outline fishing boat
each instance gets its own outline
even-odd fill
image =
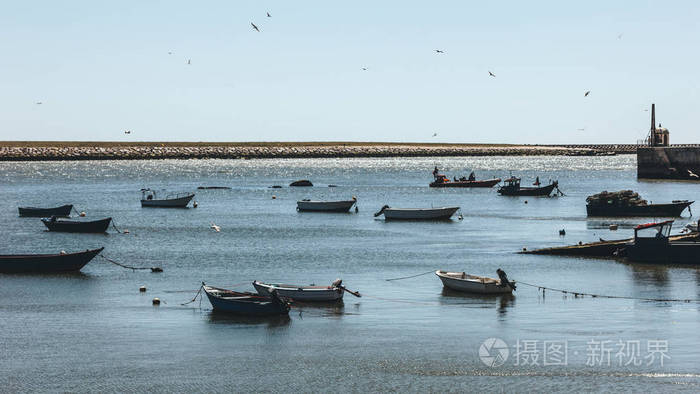
[[[102,248],[75,253],[41,254],[9,255],[0,255],[0,273],[26,273],[30,272],[37,273],[48,273],[78,271],[100,253],[104,248]]]
[[[630,217],[634,216],[641,217],[679,217],[686,208],[690,211],[690,205],[695,201],[681,200],[675,200],[670,203],[662,204],[649,204],[637,193],[631,190],[620,190],[622,191],[612,192],[605,191],[587,197],[586,202],[587,215],[599,217]]]
[[[291,299],[295,301],[308,302],[328,302],[341,301],[346,291],[360,298],[360,293],[348,290],[342,284],[342,280],[337,279],[329,286],[321,286],[311,285],[305,286],[301,285],[279,284],[270,284],[257,281],[253,281],[253,285],[258,293],[263,296],[269,296],[271,290],[275,290],[280,297]]]
[[[482,294],[511,294],[516,287],[514,281],[509,281],[502,270],[498,269],[500,279],[497,279],[467,274],[464,272],[450,272],[439,270],[435,272],[442,282],[444,286],[449,289],[462,292]]]
[[[661,264],[675,264],[700,265],[700,242],[694,241],[670,241],[670,236],[673,220],[668,221],[649,223],[636,226],[634,232],[634,238],[633,242],[626,244],[619,254],[626,257],[628,261]]]
[[[346,212],[350,210],[354,204],[358,201],[354,197],[350,200],[332,201],[317,201],[306,199],[297,201],[297,210],[300,211],[332,212]]]
[[[112,220],[111,217],[103,219],[92,221],[66,220],[58,219],[54,216],[50,218],[42,218],[41,220],[48,229],[49,231],[60,232],[83,233],[105,233]]]
[[[284,315],[288,314],[290,307],[289,303],[278,296],[276,292],[271,292],[269,296],[263,296],[251,293],[245,293],[209,286],[202,282],[202,288],[207,296],[214,310],[214,311],[230,313],[240,315],[257,316],[280,315]]]
[[[194,198],[195,194],[186,192],[180,193],[174,193],[168,194],[163,198],[159,198],[156,191],[151,189],[141,189],[142,194],[141,203],[141,207],[153,207],[176,208],[182,208],[187,207],[188,203]]]
[[[18,208],[20,217],[49,217],[54,216],[61,217],[65,217],[69,216],[73,208],[72,204],[65,205],[53,208],[22,207]]]
[[[383,214],[386,220],[449,220],[460,207],[421,208],[392,208],[388,205],[384,205],[381,209],[373,215],[377,217]]]
[[[512,177],[504,180],[504,186],[502,186],[496,191],[500,194],[506,196],[549,196],[556,187],[558,193],[562,194],[558,187],[558,182],[554,181],[549,185],[541,187],[520,187],[521,178]]]
[[[456,180],[453,181],[441,174],[437,176],[435,180],[429,184],[429,187],[438,188],[490,188],[502,181],[500,178],[497,178],[485,180],[470,180],[466,179]]]

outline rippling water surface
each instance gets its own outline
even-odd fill
[[[422,391],[683,390],[697,392],[700,384],[700,304],[574,297],[520,285],[513,297],[475,297],[445,292],[433,274],[397,281],[384,280],[443,269],[493,276],[500,266],[513,279],[532,284],[583,292],[647,298],[700,299],[700,272],[695,268],[647,266],[604,260],[514,254],[521,249],[631,236],[632,226],[649,219],[585,219],[585,196],[605,190],[634,189],[653,202],[698,198],[699,185],[681,182],[637,182],[634,156],[609,157],[528,157],[136,161],[0,163],[2,237],[0,253],[72,251],[105,246],[104,256],[132,266],[163,266],[163,274],[122,269],[98,257],[76,275],[0,275],[0,339],[2,343],[0,386],[5,391],[353,391],[398,390]],[[201,282],[252,291],[251,280],[325,284],[339,277],[364,298],[346,297],[343,306],[295,307],[286,319],[245,319],[213,314],[207,299],[180,306],[193,297]],[[522,176],[525,181],[558,179],[565,196],[558,198],[511,198],[498,196],[494,189],[433,190],[427,187],[435,163],[451,176],[475,170],[479,178]],[[18,218],[16,206],[48,206],[72,203],[91,218],[112,216],[117,226],[131,233],[102,235],[47,233],[37,218]],[[387,223],[371,215],[384,204],[399,207],[460,206],[464,219],[441,223]],[[141,209],[139,188],[148,187],[175,191],[194,190],[199,185],[230,186],[232,190],[196,190],[199,208],[178,210]],[[295,208],[298,198],[343,199],[358,197],[360,213],[336,214],[297,213]],[[478,354],[481,344],[488,338],[500,338],[508,347],[508,359],[499,367],[486,366]],[[564,345],[566,359],[552,363],[551,343]],[[314,188],[286,188],[291,180],[311,178]],[[676,229],[692,220],[685,212]],[[165,301],[158,307],[151,306],[153,296]],[[212,222],[222,227],[219,234],[208,228]],[[620,223],[619,231],[608,230],[610,222]],[[149,288],[145,295],[137,290],[142,284]]]

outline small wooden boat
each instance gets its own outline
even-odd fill
[[[312,182],[308,180],[298,180],[293,182],[288,186],[295,187],[309,187],[313,186]]]
[[[41,220],[48,229],[49,231],[60,232],[83,233],[105,233],[113,218],[108,218],[92,221],[67,220],[57,219],[55,216],[50,218],[42,218]]]
[[[5,273],[21,273],[25,272],[44,273],[48,273],[78,271],[89,262],[105,248],[102,248],[75,253],[41,254],[13,255],[0,255],[0,272]]]
[[[385,204],[374,216],[377,217],[383,214],[386,220],[447,220],[451,218],[460,207],[423,208],[392,208]]]
[[[300,211],[332,212],[348,212],[357,201],[356,198],[354,198],[350,200],[332,201],[316,201],[305,199],[306,200],[297,201],[297,210]]]
[[[553,191],[556,188],[559,193],[561,193],[558,188],[558,182],[554,181],[549,185],[541,187],[521,187],[520,184],[521,179],[519,178],[512,177],[504,180],[504,185],[497,190],[498,193],[505,196],[549,196]]]
[[[213,287],[202,283],[202,288],[207,296],[214,310],[214,311],[230,313],[240,315],[255,316],[284,315],[288,314],[290,307],[288,302],[281,299],[274,291],[268,296],[262,296],[251,293],[243,293],[225,289]]]
[[[690,206],[694,201],[683,200],[665,204],[650,204],[636,205],[590,204],[586,204],[587,216],[592,217],[679,217],[686,208],[690,209]]]
[[[490,188],[502,181],[500,178],[496,178],[487,180],[464,180],[452,181],[448,178],[443,175],[440,177],[436,177],[435,181],[431,182],[428,187],[441,188]]]
[[[452,290],[463,292],[483,294],[511,294],[515,287],[515,282],[506,280],[505,273],[503,273],[504,280],[466,274],[465,272],[450,272],[439,270],[435,273],[440,279],[445,287]],[[499,277],[502,272],[499,268]]]
[[[65,217],[69,216],[73,208],[73,204],[70,204],[52,208],[20,207],[18,208],[20,217],[51,217],[49,216]]]
[[[275,290],[280,297],[291,299],[295,301],[308,302],[329,302],[342,301],[344,293],[347,291],[357,297],[362,297],[359,293],[346,289],[342,284],[342,279],[337,279],[329,286],[320,286],[310,285],[306,286],[285,284],[269,284],[257,281],[253,281],[253,286],[260,295],[269,296],[271,291]]]
[[[670,241],[670,234],[671,228],[674,221],[669,220],[664,222],[643,224],[635,227],[633,242],[626,244],[621,252],[621,255],[631,261],[658,264],[677,264],[700,265],[700,242],[678,241]]]
[[[164,198],[158,198],[155,190],[147,189],[141,189],[142,194],[141,203],[141,207],[152,207],[175,208],[183,208],[187,206],[190,201],[194,198],[195,194],[193,193],[174,193],[166,195]]]

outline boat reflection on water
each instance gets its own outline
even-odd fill
[[[443,287],[441,295],[449,298],[441,298],[441,303],[451,305],[464,305],[482,308],[492,308],[496,306],[499,316],[505,316],[508,309],[513,307],[515,303],[515,295],[507,293],[491,295],[485,294],[480,294],[468,293],[456,291]]]
[[[215,324],[247,325],[265,325],[269,328],[285,327],[289,325],[291,321],[290,317],[286,315],[258,316],[243,316],[222,312],[217,312],[212,310],[209,314],[209,322]]]
[[[306,302],[296,301],[292,303],[292,307],[289,314],[296,314],[302,319],[306,316],[335,317],[341,317],[346,314],[344,301],[340,300],[335,302]],[[351,312],[347,314],[353,314]]]

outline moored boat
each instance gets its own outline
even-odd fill
[[[429,187],[440,188],[490,188],[502,181],[500,178],[497,178],[485,180],[476,180],[462,179],[453,181],[441,174],[439,174],[434,181],[429,184]]]
[[[101,247],[102,248],[75,253],[39,254],[9,255],[0,255],[0,272],[5,273],[49,273],[78,271],[89,262],[105,248]]]
[[[350,200],[332,201],[320,201],[308,200],[308,199],[297,201],[297,210],[300,211],[332,212],[346,212],[350,210],[354,204],[358,201],[354,197]]]
[[[141,207],[152,207],[175,208],[185,208],[194,197],[195,193],[172,193],[167,195],[163,198],[158,198],[155,190],[147,189],[141,189],[142,194],[141,203]]]
[[[93,221],[69,220],[58,219],[55,217],[41,219],[42,223],[47,227],[49,231],[60,232],[83,233],[105,233],[110,224],[112,219],[112,217]]]
[[[587,216],[606,217],[679,217],[686,208],[690,211],[690,205],[695,201],[681,200],[675,200],[670,203],[660,204],[648,204],[646,200],[642,199],[640,195],[631,190],[623,190],[615,192],[609,192],[605,191],[587,197],[586,204]]]
[[[633,242],[626,244],[620,253],[630,261],[659,264],[671,264],[700,265],[700,242],[694,241],[671,241],[669,236],[674,220],[662,221],[664,222],[642,224],[635,227]]]
[[[256,316],[284,315],[288,314],[290,307],[289,303],[278,296],[274,291],[270,293],[270,296],[263,296],[251,293],[245,293],[209,286],[202,282],[202,288],[207,296],[214,310],[214,311],[230,313],[239,315]]]
[[[298,181],[291,182],[289,186],[292,187],[312,187],[313,185],[311,181],[307,180],[296,180]]]
[[[448,220],[461,208],[459,207],[421,208],[392,208],[386,204],[373,216],[377,217],[383,214],[386,220]]]
[[[512,177],[504,180],[504,185],[497,190],[498,193],[505,196],[549,196],[554,191],[555,187],[560,194],[561,192],[558,188],[558,182],[554,181],[549,185],[541,187],[520,187],[521,178]]]
[[[275,290],[280,297],[291,299],[295,301],[310,302],[326,302],[341,301],[345,292],[344,288],[334,283],[329,286],[319,286],[311,285],[305,286],[301,285],[279,284],[271,284],[260,282],[256,280],[253,285],[258,293],[263,296],[269,296],[271,290]]]
[[[69,204],[61,206],[52,208],[23,207],[18,208],[20,217],[51,217],[49,216],[65,217],[69,216],[73,208],[73,204]]]
[[[516,287],[514,281],[509,281],[502,270],[499,269],[498,272],[501,279],[497,279],[467,274],[464,272],[449,272],[441,270],[434,272],[440,279],[445,287],[456,291],[481,294],[510,294]]]

